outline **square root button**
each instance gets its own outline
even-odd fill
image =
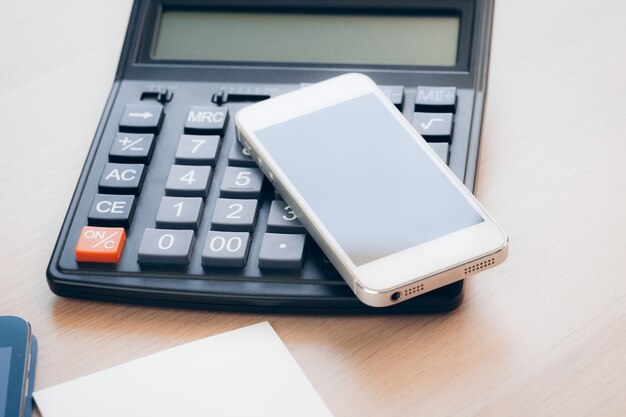
[[[422,113],[418,112],[414,114],[412,124],[419,134],[423,136],[428,142],[450,142],[452,137],[453,119],[453,114],[449,113]]]

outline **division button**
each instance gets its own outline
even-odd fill
[[[148,164],[151,158],[154,147],[154,134],[148,134],[117,133],[109,152],[109,158],[110,162],[119,162]]]
[[[140,164],[129,164],[107,163],[104,170],[99,183],[99,190],[101,193],[122,194],[132,194],[139,195],[144,177],[144,165]]]
[[[304,233],[305,229],[289,206],[284,201],[274,200],[271,204],[268,218],[267,229],[269,232],[296,233]]]
[[[152,133],[156,134],[159,132],[163,119],[163,106],[159,104],[127,104],[124,108],[119,127],[120,131],[124,132],[147,133]]]
[[[440,143],[429,143],[430,146],[445,163],[448,164],[449,148],[449,144],[444,142]]]
[[[251,232],[255,229],[258,201],[250,199],[232,199],[218,198],[212,218],[212,230],[238,231]]]
[[[220,144],[220,137],[215,135],[189,135],[183,134],[180,139],[177,150],[175,155],[177,164],[198,165],[214,165]]]
[[[256,198],[260,197],[264,177],[262,172],[257,168],[227,167],[224,174],[220,190],[220,196],[225,197]]]
[[[191,106],[188,112],[184,125],[184,132],[190,134],[214,134],[223,135],[226,124],[228,121],[228,109],[220,107],[211,107]]]
[[[170,197],[162,196],[156,219],[156,224],[158,228],[184,229],[190,229],[197,230],[201,220],[204,205],[201,197]]]
[[[259,268],[266,268],[293,269],[302,269],[304,258],[304,248],[306,236],[302,234],[282,234],[266,233],[263,238],[259,258]]]
[[[120,260],[126,239],[124,228],[114,228],[100,227],[84,226],[81,231],[79,239],[75,249],[76,260],[79,262],[116,263]]]
[[[166,194],[176,196],[188,196],[207,197],[210,181],[212,174],[212,170],[210,166],[198,166],[172,165],[165,186]]]
[[[457,98],[456,93],[456,87],[442,87],[418,86],[417,88],[415,100],[415,111],[442,112],[454,112],[455,110]]]
[[[241,232],[223,232],[209,231],[206,240],[202,255],[202,265],[207,266],[234,267],[240,268],[245,266],[248,254],[250,241],[250,237],[249,233]]]
[[[131,195],[114,195],[96,194],[88,216],[88,224],[94,226],[111,226],[129,228],[135,209],[135,196]]]
[[[233,166],[250,167],[255,167],[256,165],[250,154],[249,150],[244,148],[238,141],[235,141],[230,151],[228,159],[229,165]]]
[[[148,264],[168,264],[185,265],[189,264],[192,249],[195,238],[193,230],[173,230],[155,229],[147,228],[144,232],[138,251],[138,262]]]
[[[421,135],[429,142],[450,142],[452,137],[453,115],[450,113],[414,113],[412,125],[417,131]]]

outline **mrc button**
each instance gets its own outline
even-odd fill
[[[135,208],[135,196],[131,195],[113,195],[97,194],[94,199],[88,217],[89,225],[96,226],[111,226],[129,228]]]
[[[442,87],[418,86],[417,89],[415,99],[415,111],[442,112],[449,112],[453,113],[455,110],[457,97],[456,96],[456,87]]]
[[[188,134],[214,134],[223,135],[226,124],[228,121],[228,108],[212,107],[191,106],[188,111],[184,125],[184,131]]]

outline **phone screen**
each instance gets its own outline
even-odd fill
[[[256,135],[305,201],[347,254],[354,264],[359,266],[485,221],[482,217],[390,112],[375,94],[371,93],[256,131]]]
[[[12,347],[0,347],[0,417],[5,416],[6,410],[8,390],[9,380],[9,374],[11,362]]]

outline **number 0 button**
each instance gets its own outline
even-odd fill
[[[205,245],[202,254],[202,265],[207,266],[240,267],[244,267],[246,262],[249,246],[249,233],[241,232],[221,232],[209,231],[207,237]]]
[[[148,264],[170,264],[185,265],[189,264],[192,247],[195,239],[193,230],[167,230],[146,228],[138,250],[138,262]]]

